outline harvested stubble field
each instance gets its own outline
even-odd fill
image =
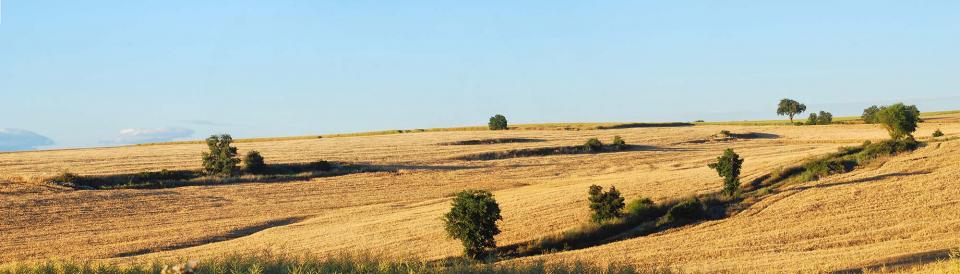
[[[767,126],[709,125],[591,130],[442,131],[387,135],[238,142],[239,151],[258,150],[272,163],[304,163],[323,160],[381,166],[396,171],[361,173],[291,182],[249,183],[154,189],[76,190],[39,183],[39,179],[68,171],[82,175],[105,175],[199,168],[203,144],[178,144],[0,154],[0,221],[0,262],[70,258],[126,262],[159,258],[207,258],[228,253],[271,251],[286,254],[318,254],[365,253],[388,257],[430,260],[460,255],[460,243],[445,236],[440,216],[449,209],[450,194],[469,188],[492,190],[503,210],[502,234],[497,237],[499,245],[522,243],[578,227],[589,220],[586,190],[592,184],[617,186],[628,200],[643,196],[662,201],[720,190],[720,179],[706,165],[727,148],[734,148],[745,160],[743,176],[745,182],[811,157],[836,151],[838,147],[886,138],[886,132],[877,125],[852,124],[823,126]],[[595,247],[513,260],[506,263],[539,260],[554,263],[579,261],[664,266],[690,271],[814,271],[841,270],[909,260],[925,254],[937,257],[960,243],[960,141],[932,141],[923,149],[848,173],[785,188],[769,195],[740,214],[721,220],[711,221]],[[579,145],[595,136],[608,143],[617,134],[638,149],[592,154],[549,155],[478,161],[455,160],[467,155],[510,150]],[[928,116],[916,136],[929,136],[937,127],[953,138],[960,132],[960,113]],[[703,142],[723,129],[738,133],[763,133],[761,138]],[[499,138],[537,139],[543,141],[470,145],[446,145],[452,142]]]

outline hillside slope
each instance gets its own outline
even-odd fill
[[[813,156],[834,152],[839,147],[887,137],[884,130],[875,125],[775,126],[702,125],[683,127],[614,129],[606,130],[523,130],[500,132],[430,132],[392,135],[237,143],[241,153],[258,149],[272,163],[304,163],[321,159],[388,167],[396,171],[356,174],[277,183],[246,183],[155,189],[76,190],[35,183],[36,179],[68,170],[83,175],[121,174],[164,169],[194,169],[199,167],[202,145],[182,144],[0,154],[0,174],[9,180],[0,186],[0,262],[68,258],[120,261],[179,257],[202,258],[228,253],[267,251],[289,254],[371,253],[391,257],[437,259],[461,254],[459,243],[446,237],[439,217],[449,209],[450,194],[469,188],[492,190],[503,208],[502,234],[496,238],[501,245],[520,243],[578,227],[589,220],[586,192],[590,185],[616,186],[626,198],[651,197],[657,202],[720,189],[719,177],[705,165],[727,148],[735,148],[746,160],[743,175],[746,181]],[[813,201],[790,202],[820,191],[872,186],[873,182],[779,193],[756,206],[767,208],[725,220],[584,250],[533,258],[559,262],[575,259],[600,262],[622,260],[642,264],[670,259],[672,265],[697,270],[776,267],[808,268],[822,257],[836,261],[827,270],[866,264],[871,260],[929,250],[924,248],[859,250],[861,240],[878,241],[868,226],[805,230],[809,223],[888,218],[903,205],[884,205],[886,200],[850,198],[851,190],[809,198]],[[579,145],[593,136],[608,142],[617,134],[636,148],[616,153],[541,156],[483,161],[456,160],[462,155]],[[926,169],[905,164],[900,171],[885,170],[898,166],[899,158],[871,174],[871,168],[819,182],[842,182],[895,172],[912,173]],[[956,115],[927,120],[917,134],[926,137],[937,127],[953,137],[960,133]],[[533,142],[456,146],[442,143],[495,138],[526,138]],[[949,141],[938,148],[931,146],[904,158],[954,151],[957,146]],[[722,130],[757,134],[757,138],[714,140],[713,136]],[[922,234],[948,241],[930,248],[942,248],[957,244],[942,229]],[[913,201],[923,207],[936,207],[939,200],[923,196]],[[892,237],[905,237],[903,231],[917,226],[883,228]],[[877,181],[937,175],[945,172],[935,168],[932,173],[889,177]],[[949,165],[929,158],[914,161],[934,165]],[[805,258],[806,264],[792,263],[790,258]],[[957,218],[944,215],[941,225]],[[832,237],[824,242],[813,232]],[[899,203],[902,197],[881,197]],[[716,254],[741,254],[727,259]],[[837,211],[849,215],[836,221]],[[825,216],[804,214],[821,211]]]
[[[580,260],[594,260],[600,262],[628,262],[637,264],[666,265],[693,272],[736,271],[831,271],[885,265],[911,264],[946,257],[948,249],[960,247],[960,197],[960,141],[936,142],[911,154],[891,158],[884,163],[817,181],[787,187],[781,192],[770,195],[746,211],[727,219],[707,222],[654,235],[582,250],[523,259],[557,262]]]

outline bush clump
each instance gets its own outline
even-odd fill
[[[482,258],[488,249],[497,247],[494,236],[500,233],[497,222],[502,219],[499,206],[490,192],[481,190],[466,190],[457,194],[453,200],[451,210],[443,216],[446,231],[450,237],[461,240],[464,247],[465,256],[475,259]]]
[[[627,204],[625,210],[628,215],[633,218],[647,219],[648,218],[655,217],[658,213],[658,209],[654,201],[649,198],[643,197],[631,201]]]
[[[658,221],[658,225],[673,224],[680,225],[690,223],[704,218],[706,211],[701,200],[695,197],[692,197],[681,202],[671,207],[663,217]]]
[[[79,186],[83,184],[83,177],[74,173],[68,172],[64,172],[53,177],[46,179],[46,181],[50,183],[63,185],[74,186]]]
[[[716,162],[708,165],[711,168],[716,170],[719,176],[723,178],[723,192],[730,196],[734,195],[739,187],[739,178],[741,167],[744,161],[742,158],[731,149],[726,149],[722,155],[717,158]]]
[[[508,122],[505,116],[498,114],[489,119],[489,121],[488,126],[490,130],[507,130],[508,128]]]
[[[618,151],[622,150],[627,147],[625,140],[620,136],[615,136],[613,139],[612,143],[612,147],[613,149]]]
[[[202,156],[204,171],[209,174],[223,176],[236,176],[239,172],[238,164],[241,162],[237,157],[237,148],[230,146],[233,141],[231,135],[226,134],[218,136],[214,135],[209,137],[206,141],[208,146],[209,152],[204,152]]]
[[[833,118],[832,114],[828,112],[822,111],[820,111],[818,115],[818,113],[811,113],[807,121],[808,126],[809,125],[827,125],[832,124]]]
[[[257,151],[249,151],[244,157],[242,161],[244,164],[244,172],[251,174],[264,174],[267,170],[267,166],[261,154]]]
[[[589,151],[596,152],[602,151],[604,146],[602,142],[599,139],[595,138],[591,138],[586,141],[584,145],[584,148]]]
[[[938,137],[942,137],[946,135],[939,129],[937,129],[932,135],[932,137],[936,138]]]
[[[592,212],[592,221],[596,223],[601,223],[605,221],[622,217],[622,211],[624,207],[624,198],[622,198],[619,191],[612,185],[608,191],[604,192],[602,187],[595,185],[591,185],[588,192],[589,196],[590,208]]]

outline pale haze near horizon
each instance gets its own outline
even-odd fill
[[[100,146],[201,138],[213,133],[230,133],[239,138],[479,125],[493,114],[504,113],[512,123],[626,121],[646,122],[708,120],[778,119],[774,111],[777,101],[785,96],[806,103],[811,111],[827,110],[837,116],[858,115],[865,106],[903,101],[927,111],[960,109],[956,72],[960,66],[960,18],[955,15],[960,3],[949,1],[807,1],[791,4],[768,1],[675,1],[656,3],[633,1],[487,1],[480,3],[428,1],[165,1],[157,4],[140,1],[3,1],[0,28],[0,93],[4,102],[0,119],[0,151]]]

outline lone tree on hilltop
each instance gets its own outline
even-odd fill
[[[488,125],[490,130],[507,130],[508,128],[508,122],[505,116],[501,115],[502,114],[498,114],[490,118]]]
[[[785,115],[789,117],[792,124],[795,115],[802,113],[806,111],[806,107],[805,105],[793,100],[785,98],[781,100],[778,106],[777,114],[783,116]]]
[[[621,196],[619,191],[613,186],[606,192],[604,192],[602,187],[595,185],[590,186],[588,193],[589,195],[590,208],[592,212],[592,220],[597,223],[612,219],[619,218],[622,216],[622,211],[625,205],[624,200]]]
[[[230,146],[233,141],[231,135],[225,134],[220,136],[214,135],[210,136],[206,141],[210,152],[204,152],[202,156],[204,171],[209,174],[224,176],[236,176],[239,172],[238,164],[241,162],[237,157],[237,148]]]
[[[465,255],[474,259],[479,259],[485,254],[486,249],[496,247],[494,236],[500,233],[497,222],[502,219],[499,206],[490,192],[481,190],[466,190],[457,194],[453,201],[451,210],[443,218],[448,236],[462,241]]]
[[[726,194],[731,196],[735,194],[739,187],[739,177],[742,164],[745,161],[731,149],[726,149],[722,155],[717,158],[717,162],[707,165],[711,168],[716,170],[719,176],[723,178],[723,192]]]
[[[912,138],[912,134],[916,131],[917,126],[920,121],[919,117],[920,113],[915,105],[908,106],[900,103],[881,108],[876,115],[877,121],[883,125],[893,140],[899,140],[907,137]]]

